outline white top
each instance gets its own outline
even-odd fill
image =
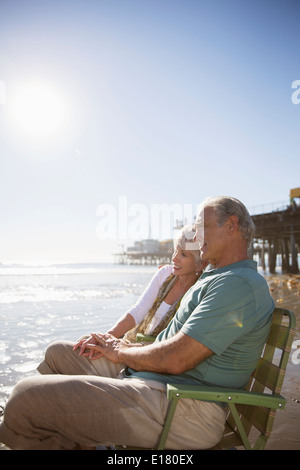
[[[172,274],[173,266],[171,265],[165,265],[157,270],[144,292],[133,306],[128,312],[134,319],[136,324],[140,323],[141,321],[146,315],[152,306],[157,297],[160,288],[164,281]],[[163,301],[157,310],[145,334],[151,334],[151,333],[163,317],[167,312],[171,306]]]

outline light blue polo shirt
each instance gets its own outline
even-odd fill
[[[176,314],[166,329],[159,334],[156,341],[161,341],[173,336],[179,331],[193,338],[212,350],[214,354],[209,357],[190,370],[178,375],[165,375],[149,372],[139,372],[129,369],[130,377],[141,378],[169,383],[199,384],[238,388],[243,388],[247,383],[253,370],[256,366],[269,331],[275,305],[269,291],[267,283],[263,277],[257,273],[257,263],[251,260],[245,260],[217,269],[213,269],[203,273],[201,277],[191,289],[186,293]]]

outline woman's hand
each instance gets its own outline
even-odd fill
[[[74,344],[73,349],[74,351],[79,349],[79,355],[82,356],[88,357],[91,359],[97,359],[101,357],[102,355],[103,354],[99,353],[95,356],[95,351],[91,350],[87,345],[92,344],[96,345],[97,344],[95,340],[93,338],[91,334],[89,337],[87,337],[80,339]]]
[[[94,360],[102,356],[103,355],[113,363],[119,363],[119,352],[125,348],[131,347],[122,339],[117,338],[110,334],[92,333],[90,338],[92,339],[86,345],[87,348],[92,351],[92,356],[89,357]]]
[[[75,351],[79,349],[79,355],[85,356],[92,360],[98,359],[104,355],[101,349],[101,344],[106,340],[116,341],[113,344],[125,347],[140,347],[144,346],[144,343],[130,343],[122,339],[117,338],[111,334],[108,333],[104,334],[96,333],[89,336],[90,337],[81,338],[74,344],[73,349]],[[94,346],[100,346],[97,348]]]

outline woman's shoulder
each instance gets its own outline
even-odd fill
[[[165,278],[166,279],[172,274],[173,270],[173,266],[169,264],[165,264],[167,265],[163,265],[159,266],[156,272],[156,277],[161,281],[159,282],[164,282]]]
[[[170,275],[172,273],[173,269],[173,265],[167,264],[165,265],[160,265],[158,268],[159,272],[162,274]]]

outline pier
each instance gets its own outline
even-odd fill
[[[254,215],[250,213],[255,225],[255,235],[250,250],[250,257],[257,260],[264,271],[268,271],[273,275],[276,271],[276,267],[280,265],[282,273],[299,274],[298,256],[300,252],[300,188],[290,190],[290,200],[285,206],[278,209],[274,208],[270,211]],[[173,251],[173,240],[160,241],[149,239],[136,242],[133,247],[125,249],[115,255],[117,264],[150,264],[157,265],[170,263]]]
[[[290,273],[295,274],[299,273],[298,256],[300,245],[300,206],[292,204],[284,210],[276,211],[252,216],[255,226],[255,236],[252,245],[252,256],[257,255],[259,259],[259,263],[265,271],[268,269],[271,274],[276,273],[276,266],[280,263],[282,273]]]
[[[255,225],[255,236],[252,243],[251,252],[252,257],[258,256],[259,262],[265,272],[267,268],[272,275],[276,272],[276,266],[280,265],[282,273],[299,274],[298,256],[300,252],[300,188],[290,189],[290,197],[289,202],[284,208],[276,209],[261,214],[251,215]]]
[[[145,239],[147,240],[136,241],[132,247],[128,247],[126,250],[122,249],[119,253],[115,254],[116,262],[119,264],[134,264],[151,265],[170,264],[173,252],[173,240],[169,240],[161,241],[150,239]]]

